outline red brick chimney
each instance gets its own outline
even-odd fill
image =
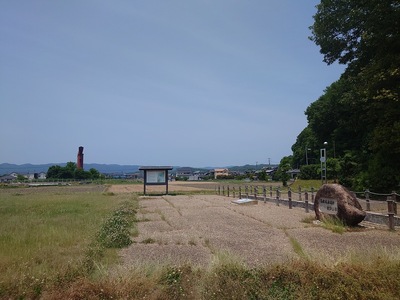
[[[77,156],[77,169],[83,169],[83,165],[84,157],[83,151],[84,147],[80,146],[79,149]]]

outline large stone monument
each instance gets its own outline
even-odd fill
[[[336,217],[341,220],[347,225],[354,226],[364,220],[366,213],[362,208],[354,193],[352,193],[344,187],[338,184],[324,184],[318,191],[315,197],[314,208],[317,220],[322,220],[327,217]]]

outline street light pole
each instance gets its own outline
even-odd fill
[[[311,150],[311,149],[306,146],[305,148],[306,156],[306,165],[310,164],[308,162],[308,151]]]
[[[320,149],[320,153],[321,171],[321,179],[322,183],[327,183],[327,176],[326,171],[327,173],[326,162],[327,159],[326,154],[326,147],[328,143],[326,142],[324,142],[324,144],[325,148]]]

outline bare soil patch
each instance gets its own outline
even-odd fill
[[[184,195],[174,196],[140,197],[139,221],[138,225],[139,235],[134,238],[134,244],[121,251],[122,263],[125,267],[144,264],[148,265],[161,263],[179,265],[186,263],[203,266],[208,266],[223,253],[227,253],[238,260],[250,266],[266,265],[283,262],[298,257],[292,244],[293,240],[297,241],[306,255],[318,259],[334,261],[349,253],[365,251],[367,245],[368,250],[384,248],[390,250],[400,251],[400,231],[390,232],[386,230],[363,228],[353,232],[347,232],[341,235],[301,221],[314,216],[314,212],[306,213],[303,209],[297,208],[289,209],[287,207],[259,201],[258,205],[238,205],[232,203],[233,198],[211,195]]]

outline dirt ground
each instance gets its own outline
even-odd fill
[[[298,257],[299,251],[295,252],[293,245],[296,242],[307,256],[333,263],[346,255],[376,251],[400,251],[400,231],[390,232],[384,228],[361,227],[355,231],[339,234],[303,221],[313,219],[314,212],[307,213],[301,208],[290,209],[286,206],[277,206],[272,203],[259,201],[257,205],[240,205],[231,203],[235,199],[222,196],[210,195],[180,195],[178,196],[166,196],[140,197],[139,221],[138,225],[139,235],[134,238],[134,243],[129,247],[121,251],[122,266],[128,268],[136,265],[167,264],[180,265],[186,263],[202,266],[208,266],[226,254],[250,266],[279,263]],[[108,190],[127,192],[127,188],[116,186]],[[201,185],[196,186],[201,189]]]
[[[217,185],[216,183],[208,182],[193,182],[177,181],[173,181],[168,183],[168,192],[185,192],[207,190],[214,190]],[[144,189],[143,184],[129,184],[127,185],[114,185],[110,186],[107,190],[108,192],[119,193],[130,193],[132,192],[143,193]],[[155,185],[153,186],[149,185],[145,188],[147,193],[163,193],[166,191],[166,187],[163,185]]]

